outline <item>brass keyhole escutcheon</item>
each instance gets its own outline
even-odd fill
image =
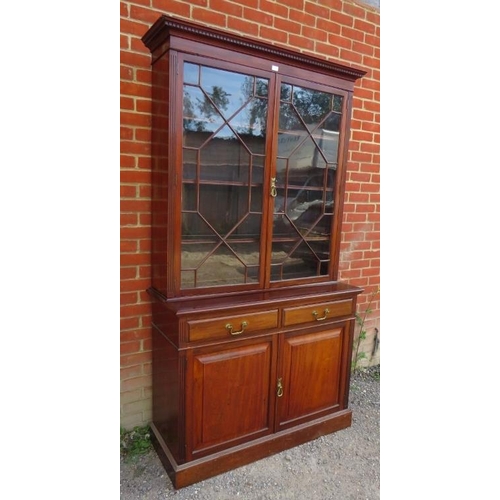
[[[271,194],[270,192],[271,197],[275,198],[277,196],[276,181],[276,177],[272,177],[274,178],[271,178]]]
[[[279,378],[277,384],[277,397],[282,397],[283,395],[283,391],[282,378]]]

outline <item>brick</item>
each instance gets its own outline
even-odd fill
[[[346,49],[350,49],[352,46],[352,41],[349,39],[336,34],[329,34],[328,37],[328,41],[329,43],[339,47],[342,47]]]
[[[132,112],[122,111],[120,115],[120,121],[122,125],[127,125],[143,127],[151,127],[151,119],[150,115],[137,113]]]
[[[123,253],[135,253],[137,250],[137,242],[133,241],[121,241],[120,244],[120,252]]]
[[[122,393],[121,392],[120,399],[121,404],[123,404],[129,402],[135,401],[142,398],[142,393],[144,392],[140,389],[137,389],[133,391],[129,391]],[[121,369],[126,371],[124,372],[125,374],[127,369],[134,370],[138,368],[134,367],[131,367],[129,368]],[[139,365],[138,367],[139,371],[141,368]],[[123,378],[130,378],[128,377],[120,377]]]
[[[120,20],[120,33],[134,35],[140,38],[145,34],[149,27],[147,23],[138,22],[122,18]]]
[[[127,403],[122,405],[122,409],[123,415],[132,414],[136,414],[137,412],[146,410],[150,407],[152,403],[149,399],[143,399],[138,401]]]
[[[362,55],[352,51],[344,49],[341,49],[340,58],[346,61],[347,61],[359,64],[361,64],[362,60]]]
[[[333,9],[330,13],[330,20],[344,26],[347,26],[352,27],[353,25],[353,18],[350,16],[339,12],[334,10]]]
[[[158,12],[149,8],[145,8],[137,5],[132,4],[130,8],[130,16],[132,19],[145,22],[148,26],[146,30],[157,20],[159,16]]]
[[[135,170],[121,170],[120,175],[120,181],[123,183],[136,183],[138,184],[143,183],[147,183],[151,182],[151,172],[146,172],[142,170],[138,170],[134,169]]]
[[[298,11],[294,9],[290,10],[290,19],[291,19],[298,22],[299,23],[304,26],[314,27],[316,24],[316,17],[305,12]]]
[[[120,265],[125,266],[138,266],[142,265],[149,264],[150,260],[149,254],[126,254],[120,255]],[[136,326],[138,325],[134,325],[134,328]]]
[[[258,22],[258,23],[263,25],[272,26],[274,17],[268,13],[258,10],[250,8],[245,8],[243,14],[245,20],[249,20]]]
[[[367,44],[357,41],[353,41],[352,50],[361,54],[364,54],[363,61],[363,65],[378,67],[380,62],[372,57],[366,57],[368,56],[372,56],[374,52],[374,48]],[[366,64],[366,60],[370,62],[370,64]]]
[[[212,25],[219,27],[226,27],[227,15],[223,14],[207,9],[197,7],[192,10],[192,20]]]
[[[230,15],[237,17],[241,17],[243,12],[243,8],[242,6],[226,0],[210,0],[210,10],[221,12],[225,14]]]
[[[326,42],[328,39],[328,35],[325,31],[315,28],[307,26],[302,26],[302,35],[308,38],[309,38],[313,39],[317,41]]]
[[[309,38],[301,36],[291,34],[290,36],[289,34],[289,44],[293,46],[297,47],[301,49],[306,49],[313,50],[314,48],[314,41]]]
[[[374,35],[376,30],[376,26],[373,23],[367,22],[361,19],[354,19],[354,28],[364,32],[366,34]]]
[[[139,352],[140,348],[140,341],[133,341],[131,342],[122,342],[120,346],[120,354],[123,355],[135,353]]]
[[[128,154],[145,155],[150,156],[151,152],[151,146],[149,142],[126,141],[122,140],[120,144],[120,152],[123,154]]]
[[[341,26],[338,24],[331,21],[330,21],[328,16],[327,16],[323,18],[317,18],[316,23],[316,27],[327,32],[331,34],[338,34],[338,36],[341,32]]]
[[[258,36],[259,30],[259,25],[248,21],[231,17],[228,17],[227,24],[228,28],[236,32],[256,36]]]
[[[135,317],[130,317],[132,318],[121,318],[120,323],[120,328],[122,329],[133,328],[137,328],[139,325],[139,319]]]
[[[150,376],[144,376],[140,377],[136,377],[121,381],[121,391],[128,391],[136,389],[140,387],[147,387],[152,385],[152,380]]]
[[[120,332],[120,342],[127,342],[133,340],[143,340],[151,337],[151,333],[150,329],[142,328],[143,329],[138,329]]]
[[[131,279],[135,279],[137,275],[137,268],[135,267],[129,267],[123,268],[123,266],[120,270],[120,279],[122,280]]]
[[[121,317],[123,318],[139,316],[143,314],[147,314],[150,310],[150,304],[137,304],[135,305],[126,305],[120,306],[121,313]]]
[[[191,8],[188,4],[174,0],[151,0],[152,4],[151,6],[157,11],[161,11],[181,17],[189,17],[190,15]],[[157,18],[159,13],[157,12]]]
[[[140,413],[132,415],[124,416],[120,416],[120,426],[127,430],[132,430],[136,426],[141,426],[145,425],[150,422],[145,420],[141,411]]]
[[[329,19],[330,9],[326,7],[317,4],[310,1],[307,1],[304,6],[304,11],[309,14],[310,14],[316,17],[316,23],[320,19]]]
[[[134,108],[134,99],[130,97],[121,96],[120,99],[120,109],[123,110],[133,110]]]
[[[275,42],[280,42],[284,44],[287,43],[288,36],[286,32],[277,30],[273,28],[269,28],[265,26],[261,26],[259,32],[260,30],[260,37],[271,40]]]
[[[341,36],[345,37],[351,40],[361,42],[364,40],[364,33],[361,31],[353,29],[349,27],[343,26],[341,29]]]
[[[362,126],[362,130],[363,130],[374,132],[380,132],[380,124],[375,123],[371,122],[363,122]]]
[[[259,5],[259,9],[263,12],[267,12],[281,17],[293,19],[293,17],[289,16],[289,9],[282,5],[272,2],[268,0],[260,0]]]
[[[138,301],[139,294],[136,292],[132,292],[128,293],[121,293],[120,296],[120,303],[121,305],[128,304],[136,304]],[[121,242],[122,244],[126,242]],[[136,241],[134,243],[137,245]]]
[[[150,362],[152,358],[151,352],[143,352],[135,354],[124,355],[120,357],[120,365],[123,367],[138,365],[142,365],[143,363]]]
[[[364,19],[365,18],[366,10],[358,6],[351,3],[345,2],[343,2],[342,9],[346,14]]]
[[[334,45],[324,43],[317,41],[315,43],[315,51],[318,53],[328,57],[332,57],[336,59],[338,59],[340,52],[339,48],[334,46]]]
[[[275,17],[274,20],[273,26],[277,29],[291,33],[300,34],[301,30],[301,26],[299,23],[287,20],[277,17]]]
[[[124,280],[120,282],[120,292],[141,291],[147,289],[151,284],[149,279],[133,279],[131,280]]]

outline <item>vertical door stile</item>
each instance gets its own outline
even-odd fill
[[[263,188],[263,227],[261,247],[261,255],[263,259],[264,277],[264,288],[268,289],[270,284],[271,272],[271,256],[273,225],[274,199],[271,195],[271,178],[276,177],[276,159],[278,146],[279,113],[281,76],[277,73],[271,75],[270,84],[271,91],[269,97],[269,106],[268,125],[270,132],[267,143],[268,147],[266,158],[265,180]]]

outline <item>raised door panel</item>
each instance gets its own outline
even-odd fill
[[[192,356],[192,403],[187,430],[189,447],[194,458],[205,455],[270,433],[272,428],[271,394],[270,383],[273,367],[273,345],[276,341],[272,338],[230,347],[207,348],[198,350]]]
[[[284,336],[282,361],[278,376],[281,380],[282,396],[278,398],[278,428],[282,429],[319,417],[337,410],[340,406],[340,396],[342,333],[343,327],[332,327],[324,331],[290,336]]]

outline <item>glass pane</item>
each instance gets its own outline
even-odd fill
[[[217,108],[226,119],[230,118],[240,107],[250,99],[254,91],[254,77],[218,69],[206,67],[202,67],[201,72],[201,86],[211,98]]]
[[[252,178],[251,180],[253,184],[262,184],[264,176],[263,171],[264,173],[265,158],[264,156],[252,155]]]
[[[306,130],[303,123],[294,107],[290,104],[286,103],[281,103],[280,108],[279,126],[280,130],[300,130],[304,131]]]
[[[267,107],[267,100],[255,98],[251,101],[231,119],[230,123],[233,128],[238,134],[241,139],[253,153],[264,154],[265,143]]]
[[[221,127],[224,121],[220,115],[200,89],[196,87],[184,86],[183,111],[184,146],[193,147],[199,147],[217,130]]]
[[[334,96],[333,105],[333,110],[337,112],[341,112],[342,110],[342,106],[343,96],[337,95]]]
[[[186,288],[194,288],[195,284],[195,271],[181,271],[181,286],[183,289]]]
[[[330,257],[330,240],[323,240],[321,241],[309,241],[309,244],[314,252],[318,258],[322,261],[320,270],[321,274],[326,274]]]
[[[239,186],[202,184],[200,187],[200,213],[218,234],[225,237],[236,225],[239,221],[245,217],[248,212],[248,188]]]
[[[280,99],[283,101],[290,101],[292,96],[292,86],[288,84],[282,84],[281,87],[281,92]]]
[[[337,162],[338,156],[338,152],[339,132],[331,131],[325,129],[321,129],[312,135],[317,143],[318,144],[323,157],[326,158],[327,162],[332,163]]]
[[[257,96],[266,97],[268,96],[268,85],[269,81],[266,79],[261,78],[257,78],[256,81],[256,94]]]
[[[181,205],[183,211],[193,211],[197,210],[197,198],[196,185],[183,183],[182,194],[182,198]]]
[[[301,118],[306,124],[309,130],[313,130],[324,118],[331,110],[332,104],[332,98],[331,94],[295,86],[293,90],[293,104]]]
[[[252,213],[262,213],[262,187],[255,187],[251,189],[251,202],[250,209]]]
[[[259,249],[259,242],[237,243],[231,242],[229,246],[238,256],[242,260],[246,266],[251,266],[258,267],[259,263],[260,256]]]
[[[220,246],[197,270],[197,286],[213,286],[237,284],[244,284],[246,280],[246,267],[231,251],[224,246]]]
[[[198,213],[182,213],[182,238],[184,242],[201,240],[206,243],[211,242],[216,243],[218,239],[212,228],[208,225]]]
[[[199,65],[191,63],[185,62],[184,65],[184,83],[190,83],[196,85],[198,85],[199,81]]]
[[[261,221],[262,219],[261,214],[248,214],[245,218],[241,220],[237,227],[234,230],[228,237],[228,242],[232,239],[240,240],[243,239],[250,239],[257,240],[260,238],[261,226]]]
[[[250,154],[226,124],[201,150],[200,153],[200,179],[203,181],[217,181],[222,183],[235,182],[242,182],[249,183]]]
[[[300,278],[318,276],[320,267],[319,264],[319,260],[312,250],[303,241],[283,263],[283,271],[284,279]]]
[[[187,149],[183,149],[183,180],[190,180],[195,179],[196,175],[196,170],[198,158],[198,151]]]
[[[181,268],[184,270],[196,270],[210,255],[217,246],[213,243],[207,243],[197,242],[199,243],[185,244],[182,245],[181,256]]]

